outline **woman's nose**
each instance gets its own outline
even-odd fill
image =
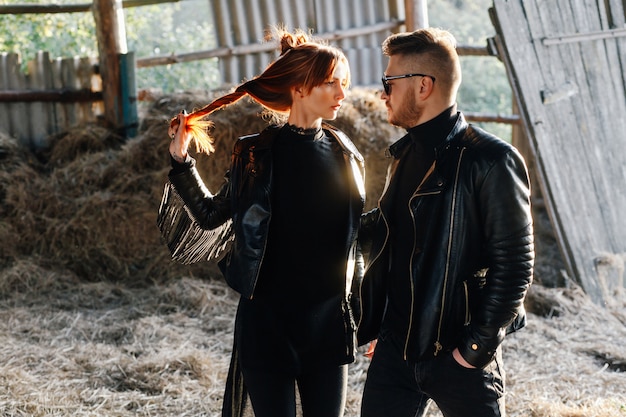
[[[339,84],[338,88],[337,97],[342,99],[345,98],[346,94],[346,88],[340,84]]]

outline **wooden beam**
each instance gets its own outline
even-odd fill
[[[0,5],[0,14],[52,14],[65,13],[90,12],[92,7],[92,3],[86,4],[76,4],[72,5],[50,4],[46,5],[28,4]],[[127,0],[122,2],[122,8],[128,8],[168,3],[174,3],[182,0]]]
[[[557,45],[561,44],[606,39],[611,39],[626,36],[626,29],[612,29],[608,30],[584,33],[576,33],[551,37],[543,38],[542,43],[547,46],[550,45]]]
[[[457,45],[456,49],[459,56],[493,56],[493,54],[487,46],[460,45]]]
[[[225,57],[239,55],[245,55],[255,53],[276,51],[277,45],[271,42],[266,42],[228,47],[223,47],[202,51],[198,51],[182,54],[174,55],[174,54],[143,58],[138,58],[136,62],[137,68],[142,68],[201,60],[218,57]],[[403,21],[390,21],[367,26],[339,31],[316,36],[318,38],[324,40],[338,40],[347,38],[358,37],[367,34],[392,30],[397,30],[403,23]]]
[[[406,31],[413,31],[420,28],[425,28],[429,26],[427,6],[427,0],[405,0]]]
[[[138,58],[136,62],[137,68],[143,68],[202,60],[206,59],[232,56],[263,52],[269,52],[275,50],[277,46],[267,43],[262,44],[253,44],[230,47],[216,48],[203,51],[198,51],[176,55],[174,54],[157,56],[153,57]],[[475,46],[457,46],[457,51],[460,56],[493,56],[487,47]],[[321,37],[328,39],[338,39],[339,34],[334,34]]]
[[[88,89],[75,90],[63,89],[56,90],[0,90],[0,102],[55,102],[64,103],[85,102],[102,101],[102,92],[95,92]]]
[[[481,122],[488,122],[508,124],[515,125],[521,125],[521,120],[520,116],[515,114],[511,115],[495,114],[485,113],[469,112],[463,111],[464,116],[468,121]]]
[[[104,106],[104,115],[105,123],[110,127],[116,129],[123,126],[123,113],[121,99],[122,95],[121,88],[119,55],[127,52],[126,43],[123,12],[121,10],[121,0],[95,0],[93,4],[93,12],[96,28],[98,44],[100,72],[102,80],[102,86]]]

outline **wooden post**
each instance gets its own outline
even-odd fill
[[[99,56],[100,73],[102,80],[102,87],[104,106],[104,119],[106,126],[115,129],[123,128],[125,124],[122,100],[123,95],[122,90],[120,62],[120,55],[127,53],[126,37],[122,4],[121,0],[94,0],[92,9],[96,26]]]
[[[425,28],[429,26],[428,18],[427,5],[427,0],[405,0],[405,14],[406,16],[405,21],[406,31],[413,31],[420,28]]]
[[[121,94],[121,101],[124,125],[124,133],[126,137],[135,137],[137,132],[138,125],[137,98],[137,92],[135,78],[135,70],[136,66],[134,52],[120,55]]]

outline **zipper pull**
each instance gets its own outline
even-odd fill
[[[436,341],[435,343],[435,347],[434,356],[435,356],[435,358],[442,349],[442,345],[438,342],[440,341]]]

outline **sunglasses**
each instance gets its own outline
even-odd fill
[[[406,74],[394,76],[387,76],[383,75],[382,79],[381,79],[383,86],[384,91],[386,95],[390,95],[391,93],[391,85],[388,81],[397,79],[408,78],[418,76],[423,77],[427,77],[431,78],[434,83],[436,78],[430,75],[415,73],[409,73],[411,74]]]

